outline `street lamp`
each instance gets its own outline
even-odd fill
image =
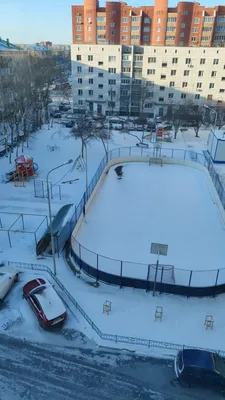
[[[217,120],[217,111],[207,105],[202,106],[204,107],[204,108],[209,110],[215,114],[215,118],[213,126],[214,128],[214,134],[215,132]]]
[[[52,168],[48,173],[46,178],[47,186],[47,191],[48,205],[49,217],[50,227],[51,241],[52,255],[53,259],[54,275],[56,275],[56,265],[55,250],[55,246],[53,232],[52,220],[51,205],[50,195],[49,184],[49,176],[51,172],[73,162],[73,161],[74,160],[70,159],[62,164],[61,164],[56,167]]]

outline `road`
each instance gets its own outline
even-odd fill
[[[205,390],[187,389],[182,388],[176,381],[174,374],[172,362],[142,357],[106,350],[69,347],[63,348],[29,342],[4,335],[0,335],[0,400],[7,400],[109,400],[185,400],[218,400],[223,398]]]

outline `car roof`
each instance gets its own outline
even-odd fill
[[[52,286],[50,284],[45,286],[41,292],[34,293],[35,298],[36,297],[40,304],[47,319],[51,320],[58,317],[66,312],[65,306],[64,305],[62,301]]]
[[[208,351],[195,349],[184,349],[182,352],[183,358],[183,362],[185,367],[196,367],[205,369],[213,371],[215,370],[213,358],[213,353],[212,353]]]

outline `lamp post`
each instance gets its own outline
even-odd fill
[[[49,186],[49,176],[51,172],[64,166],[73,162],[73,161],[74,160],[70,159],[62,164],[61,164],[56,167],[52,168],[47,174],[46,178],[47,186],[47,193],[48,203],[49,219],[50,225],[51,243],[52,253],[53,261],[54,275],[56,275],[56,265],[55,250],[55,246],[53,232],[52,220],[51,205],[50,193]]]
[[[202,106],[204,107],[204,108],[209,110],[215,114],[214,124],[213,125],[214,132],[215,134],[217,119],[217,111],[207,105]]]

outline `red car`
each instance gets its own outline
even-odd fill
[[[42,278],[37,278],[26,283],[23,288],[23,292],[24,296],[30,304],[38,319],[40,325],[44,328],[49,328],[57,326],[62,325],[66,318],[67,314],[65,307],[62,301],[50,283]]]

